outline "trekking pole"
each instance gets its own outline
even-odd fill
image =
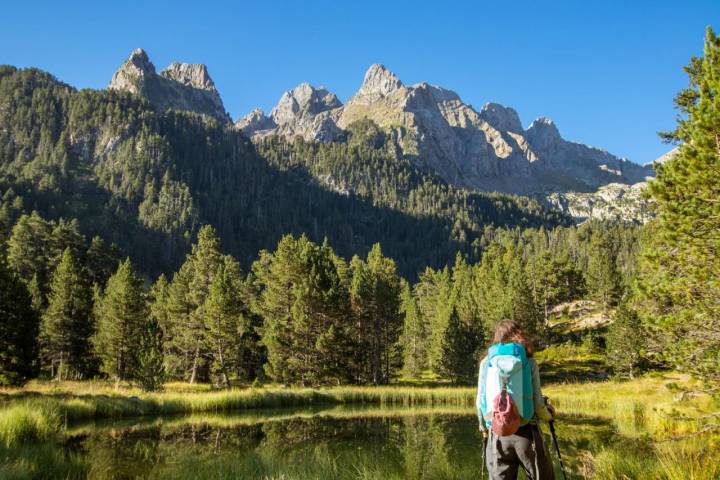
[[[554,417],[549,422],[549,426],[551,434],[552,439],[557,453],[562,475],[564,480],[567,480],[565,470],[560,451],[555,430],[554,423]],[[542,398],[546,406],[549,401],[548,397],[544,396]]]
[[[484,480],[485,476],[486,464],[486,457],[487,437],[485,433],[486,432],[482,432],[482,448],[481,461],[482,459],[481,468],[481,480]]]
[[[564,480],[566,480],[565,470],[558,443],[554,425],[554,420],[549,420],[549,426],[552,438],[558,457],[559,462]]]

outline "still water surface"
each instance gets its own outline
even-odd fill
[[[256,411],[233,415],[182,416],[80,424],[71,426],[68,437],[62,448],[85,464],[89,478],[183,478],[302,479],[481,479],[481,440],[474,411],[465,409],[350,408],[344,407],[321,410]],[[561,449],[574,473],[570,478],[583,478],[583,457],[614,442],[610,426],[598,420],[574,418],[560,421]]]

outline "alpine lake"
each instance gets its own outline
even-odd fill
[[[127,479],[135,478],[186,479],[467,479],[488,478],[482,467],[482,441],[474,411],[467,408],[423,408],[338,406],[312,409],[253,410],[235,414],[150,417],[119,420],[100,420],[69,425],[63,442],[52,446],[52,452],[29,451],[24,461],[32,463],[34,458],[52,456],[53,462],[69,467],[64,473],[57,471],[59,478]],[[588,461],[600,449],[624,449],[628,455],[643,455],[636,441],[631,446],[619,440],[610,423],[597,419],[574,416],[557,420],[556,426],[568,478],[588,478]],[[557,479],[562,478],[554,449],[545,425],[546,441],[554,459]]]

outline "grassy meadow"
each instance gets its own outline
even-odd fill
[[[87,465],[81,456],[72,453],[60,454],[55,446],[63,444],[67,438],[99,431],[97,425],[84,426],[83,422],[104,420],[112,433],[126,420],[145,429],[161,424],[165,428],[189,423],[222,429],[272,422],[290,422],[321,417],[344,420],[392,417],[419,417],[431,415],[473,415],[476,388],[441,385],[399,385],[379,387],[282,388],[278,386],[240,387],[229,390],[214,390],[209,386],[170,382],[163,392],[144,393],[130,386],[117,386],[109,382],[55,382],[33,381],[21,389],[0,390],[0,475],[4,478],[51,478],[55,475],[71,478],[86,478]],[[592,380],[603,375],[602,357],[581,346],[559,345],[537,354],[545,379],[544,394],[549,396],[559,412],[557,427],[562,449],[573,478],[622,479],[720,479],[720,433],[718,429],[717,402],[707,395],[687,392],[700,390],[701,385],[687,376],[672,372],[652,373],[630,381]],[[324,472],[346,478],[382,478],[381,469],[372,467],[371,457],[352,468],[336,466]],[[229,478],[241,473],[230,457],[200,468],[207,478]],[[242,466],[271,478],[297,478],[281,474],[289,465],[257,465],[255,459]],[[469,469],[453,469],[449,464],[441,478],[466,478]],[[247,411],[241,420],[216,415]],[[306,465],[306,479],[309,471],[318,465]],[[315,459],[319,465],[331,459]]]

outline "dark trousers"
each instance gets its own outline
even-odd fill
[[[533,424],[523,425],[514,435],[498,437],[491,431],[488,438],[486,448],[486,464],[491,480],[516,480],[519,468],[523,468],[529,480],[555,480],[552,463],[541,432],[538,426]]]

